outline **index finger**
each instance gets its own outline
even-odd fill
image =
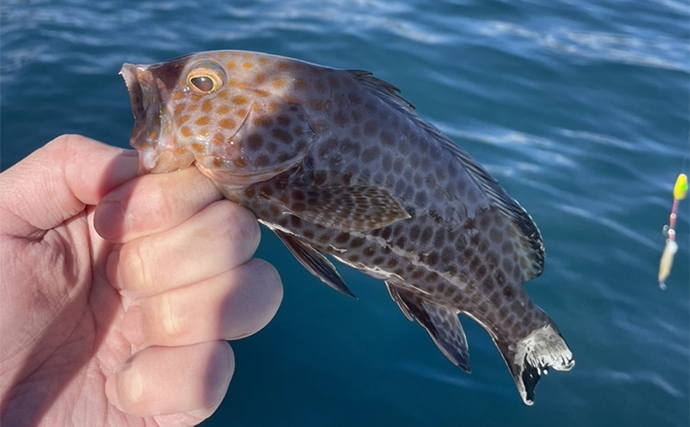
[[[3,212],[3,221],[0,221],[0,230],[2,234],[23,237],[36,236],[60,224],[83,210],[86,205],[96,205],[109,191],[136,176],[138,167],[137,152],[108,146],[97,141],[78,135],[63,135],[40,148],[12,167],[0,174],[0,208]]]
[[[127,182],[106,195],[95,210],[94,225],[98,233],[104,238],[116,243],[125,243],[141,237],[169,230],[181,224],[208,205],[224,197],[208,178],[204,177],[195,167],[168,173],[143,175]]]

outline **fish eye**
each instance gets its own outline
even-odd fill
[[[224,83],[224,74],[221,68],[214,63],[202,63],[193,68],[187,75],[187,83],[195,92],[206,94],[219,89]]]

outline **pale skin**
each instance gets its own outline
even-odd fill
[[[252,258],[260,237],[257,221],[249,211],[222,198],[212,183],[193,168],[166,174],[137,176],[138,160],[136,152],[114,148],[80,136],[72,135],[57,138],[0,175],[0,425],[181,426],[196,425],[216,411],[228,388],[236,362],[226,339],[237,339],[257,332],[273,318],[282,298],[282,285],[275,269],[264,261]]]

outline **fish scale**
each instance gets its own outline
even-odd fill
[[[399,96],[397,88],[362,71],[339,70],[272,55],[235,51],[196,53],[151,66],[124,64],[122,71],[130,93],[135,120],[131,144],[142,152],[142,169],[153,173],[166,172],[194,164],[219,187],[225,197],[250,209],[259,221],[275,232],[307,270],[338,291],[353,295],[324,253],[385,283],[393,299],[408,318],[419,322],[450,361],[469,372],[468,344],[457,313],[462,313],[481,324],[499,348],[525,404],[531,404],[539,376],[549,368],[568,371],[574,364],[573,356],[552,320],[529,298],[522,284],[542,274],[544,255],[540,233],[531,218],[470,155],[417,115],[412,105]]]

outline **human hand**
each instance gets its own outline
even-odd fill
[[[270,321],[282,300],[282,285],[275,269],[264,261],[251,259],[261,236],[255,219],[249,211],[222,198],[215,186],[194,168],[167,174],[137,176],[137,153],[110,147],[83,137],[72,135],[57,138],[0,175],[0,424],[16,426],[37,424],[94,426],[139,425],[184,426],[197,424],[214,412],[225,394],[234,370],[234,356],[225,339],[235,339],[255,333]]]

